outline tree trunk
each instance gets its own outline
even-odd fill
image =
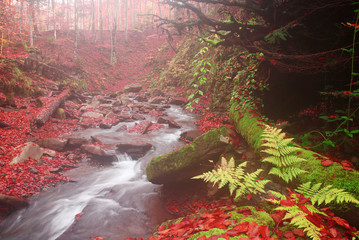
[[[75,20],[74,27],[75,36],[74,47],[75,45],[74,50],[74,58],[76,61],[77,57],[78,40],[78,5],[76,0],[74,2],[74,19],[75,17],[74,22]]]
[[[91,0],[92,8],[91,6],[92,12],[92,26],[91,28],[93,29],[91,29],[94,34],[95,32],[95,5],[94,0]]]
[[[33,13],[32,15],[33,7],[33,1],[30,1],[29,6],[29,28],[30,28],[29,30],[30,46],[33,47],[34,38],[33,37]]]
[[[32,123],[34,128],[35,127],[38,128],[42,126],[48,121],[51,116],[57,109],[67,98],[71,90],[67,89],[62,92],[52,101],[43,108],[39,113]]]
[[[103,43],[103,20],[102,5],[102,0],[99,0],[99,11],[100,17],[99,15],[100,19],[100,42]]]
[[[55,0],[52,0],[52,4],[53,20],[54,36],[55,41],[57,38],[56,22],[56,18],[55,7]]]
[[[50,28],[50,0],[48,0],[47,16],[47,28],[46,28],[48,32]]]
[[[125,42],[128,42],[128,0],[124,0],[125,6]]]

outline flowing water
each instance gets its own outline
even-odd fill
[[[195,116],[184,111],[180,107],[172,106],[165,112],[174,120],[182,126],[180,129],[169,128],[165,127],[155,132],[142,135],[117,131],[121,124],[108,130],[98,129],[89,129],[76,133],[76,137],[85,137],[96,136],[107,146],[111,147],[119,143],[135,142],[137,141],[151,143],[154,147],[143,157],[135,161],[125,154],[117,155],[117,160],[108,165],[98,166],[91,166],[87,162],[81,163],[80,167],[67,172],[75,181],[61,185],[49,191],[41,193],[37,199],[32,202],[29,207],[12,215],[3,222],[0,229],[0,239],[19,240],[53,240],[58,239],[62,240],[89,239],[101,236],[105,239],[120,239],[128,237],[148,237],[152,232],[155,226],[169,217],[163,207],[160,197],[160,186],[152,184],[146,180],[145,171],[146,164],[154,157],[173,150],[183,145],[179,138],[182,132],[194,129]],[[129,128],[136,123],[126,123]],[[151,117],[147,117],[147,120],[156,121]]]

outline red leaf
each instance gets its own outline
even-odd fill
[[[350,170],[348,171],[353,170],[355,169],[355,168],[353,164],[349,161],[345,160],[344,160],[340,162],[343,167],[345,170]]]
[[[202,236],[196,239],[199,240],[207,240],[207,238],[204,234],[204,236]]]
[[[274,231],[279,238],[281,238],[282,234],[283,236],[283,231],[281,230],[274,230]]]
[[[254,222],[252,222],[249,224],[247,234],[249,238],[252,238],[259,235],[259,227],[256,222],[252,221]]]
[[[329,166],[329,165],[333,164],[333,161],[328,159],[324,160],[321,160],[321,165],[325,166]]]
[[[239,213],[246,215],[246,216],[251,215],[252,215],[252,214],[251,210],[247,207],[248,208],[243,208],[237,211]]]
[[[339,217],[333,217],[332,220],[333,220],[339,225],[345,228],[350,230],[351,228],[351,227],[347,221],[346,220]]]
[[[316,226],[320,228],[323,228],[323,225],[321,221],[318,217],[311,215],[307,215],[305,216],[307,220],[314,224]]]
[[[162,225],[158,227],[158,231],[162,231],[166,229],[167,228],[163,225]]]
[[[340,232],[335,228],[330,228],[328,232],[328,234],[332,237],[336,238],[338,236],[338,232],[340,235]]]
[[[282,220],[286,213],[286,211],[282,210],[283,211],[279,211],[275,213],[269,215],[272,217],[276,224],[277,226],[281,221],[282,223]]]
[[[285,200],[281,200],[280,203],[281,205],[286,206],[294,206],[295,204],[296,203],[287,199]]]
[[[247,200],[250,200],[252,196],[253,195],[249,194],[247,196]]]
[[[292,231],[288,231],[282,235],[287,238],[291,238],[295,239],[295,236]]]
[[[304,231],[301,229],[294,229],[293,232],[295,235],[302,237],[306,236],[305,235]]]
[[[311,212],[303,205],[298,205],[299,208],[305,213],[309,215],[311,215]]]
[[[263,238],[265,238],[265,239],[269,237],[269,230],[267,226],[261,225],[259,231]]]

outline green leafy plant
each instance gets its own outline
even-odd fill
[[[295,164],[306,161],[306,160],[298,156],[298,153],[301,149],[291,144],[293,138],[286,138],[285,133],[280,132],[283,130],[277,128],[266,125],[262,136],[263,142],[262,147],[265,147],[261,152],[268,154],[269,155],[262,160],[264,162],[268,162],[274,165],[274,167],[270,169],[269,173],[277,176],[282,179],[287,183],[292,180],[300,174],[307,172],[295,166]]]
[[[296,192],[303,194],[305,197],[310,198],[311,203],[314,204],[320,205],[323,203],[328,204],[332,202],[341,203],[345,202],[349,202],[357,204],[359,204],[359,201],[349,193],[346,192],[342,189],[333,188],[332,185],[328,185],[322,188],[321,189],[322,183],[313,184],[313,186],[311,182],[307,182],[305,183],[300,185],[296,190]]]
[[[202,179],[206,182],[211,182],[214,184],[218,183],[218,188],[221,188],[228,184],[229,189],[231,196],[235,191],[235,195],[234,199],[238,200],[242,197],[247,194],[255,194],[259,192],[265,193],[264,186],[271,180],[258,179],[259,174],[264,170],[258,169],[252,173],[245,173],[244,169],[248,162],[244,162],[235,167],[235,163],[233,157],[228,161],[224,158],[222,158],[219,167],[210,171],[194,177],[191,179]]]

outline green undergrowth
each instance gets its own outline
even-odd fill
[[[9,100],[16,96],[23,96],[27,97],[42,94],[38,87],[34,85],[32,80],[21,71],[18,66],[17,63],[12,60],[8,59],[0,59],[0,90],[6,97]]]

